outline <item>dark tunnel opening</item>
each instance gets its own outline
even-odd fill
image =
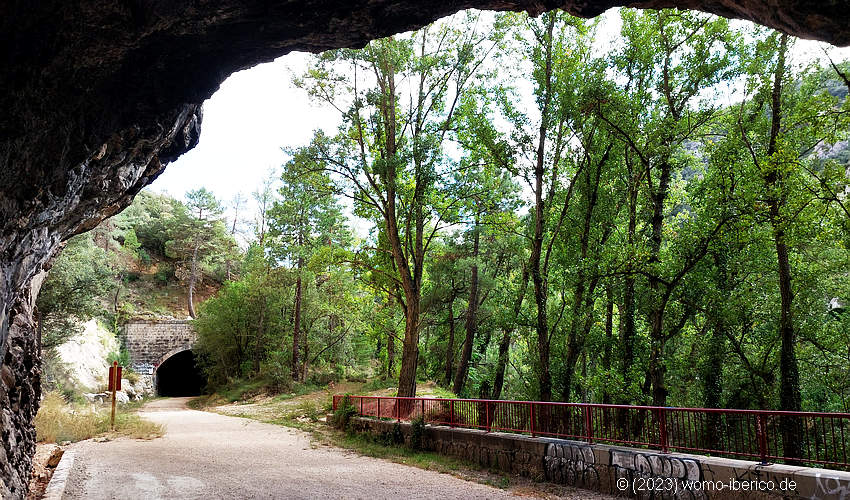
[[[171,356],[158,367],[156,373],[156,393],[160,396],[176,397],[181,396],[200,396],[206,384],[206,379],[197,364],[195,355],[190,349]]]

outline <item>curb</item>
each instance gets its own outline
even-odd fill
[[[43,496],[43,500],[61,500],[65,490],[67,480],[74,463],[75,451],[65,451],[50,480]]]

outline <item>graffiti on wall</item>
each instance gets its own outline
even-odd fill
[[[663,499],[670,498],[702,499],[708,498],[704,491],[697,491],[684,487],[687,482],[703,480],[701,463],[694,459],[674,455],[645,452],[638,450],[610,449],[609,465],[612,476],[612,484],[617,484],[617,480],[625,479],[624,484],[633,485],[647,485],[641,480],[662,478],[672,480],[678,483],[671,488],[669,482],[657,483],[659,488],[645,488],[631,493],[641,498]]]
[[[831,477],[825,473],[818,472],[815,478],[815,494],[810,498],[819,500],[823,499],[850,500],[850,480],[846,479],[842,480],[836,477]]]
[[[599,488],[599,475],[597,470],[595,457],[592,446],[582,443],[565,442],[547,443],[544,461],[546,479],[556,483],[591,489]]]

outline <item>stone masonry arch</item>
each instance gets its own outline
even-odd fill
[[[167,360],[175,355],[180,353],[186,351],[192,350],[194,346],[191,344],[188,344],[175,348],[171,350],[162,356],[160,358],[154,365],[154,373],[158,367]]]
[[[121,336],[122,346],[127,350],[130,360],[130,368],[143,376],[153,376],[157,366],[181,351],[192,350],[197,340],[197,334],[189,320],[134,320],[127,323],[122,327]]]

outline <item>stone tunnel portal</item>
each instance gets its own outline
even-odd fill
[[[198,365],[196,357],[192,350],[183,350],[169,357],[160,364],[155,373],[155,380],[156,394],[160,396],[176,397],[183,396],[197,396],[201,394],[206,385],[206,379]]]

